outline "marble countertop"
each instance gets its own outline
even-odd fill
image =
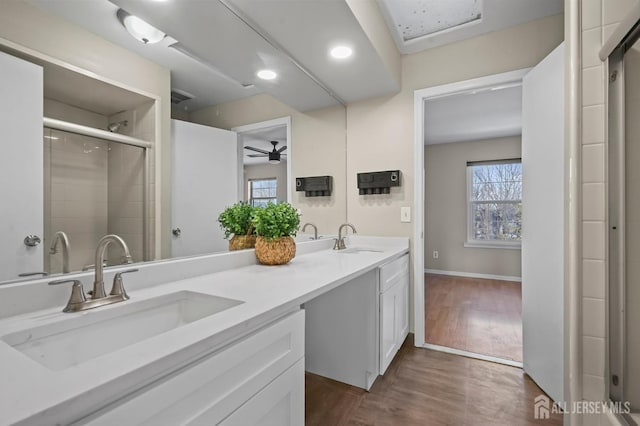
[[[129,291],[131,300],[73,314],[60,313],[62,306],[0,319],[0,423],[5,424],[24,423],[41,424],[65,423],[94,411],[167,373],[225,345],[268,322],[296,309],[302,304],[358,276],[408,252],[408,238],[348,237],[347,246],[377,250],[352,253],[342,253],[331,250],[332,241],[313,242],[315,251],[304,250],[288,264],[276,267],[254,264]],[[189,291],[232,299],[243,302],[223,311],[62,370],[55,371],[29,358],[2,340],[2,336],[60,321],[69,321],[78,316],[89,316],[99,311],[115,310],[125,306],[179,291]]]

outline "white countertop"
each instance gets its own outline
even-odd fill
[[[168,372],[236,339],[247,332],[297,308],[302,304],[358,276],[408,252],[408,238],[356,237],[347,238],[347,246],[373,248],[380,252],[341,253],[331,250],[329,243],[311,243],[323,248],[315,252],[298,255],[288,265],[276,266],[250,265],[132,291],[128,301],[74,314],[63,314],[60,307],[32,312],[0,320],[0,336],[82,315],[88,315],[101,310],[114,309],[162,295],[185,290],[238,300],[244,302],[229,309],[61,371],[54,371],[32,360],[0,339],[0,423],[50,424],[69,422],[80,414],[86,415],[115,400],[145,383],[150,383]]]

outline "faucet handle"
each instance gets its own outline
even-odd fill
[[[123,284],[122,274],[137,272],[139,269],[131,269],[122,271],[115,274],[113,281],[112,290],[111,288],[110,295],[113,296],[122,296],[122,298],[126,300],[129,299]]]
[[[72,283],[72,292],[69,300],[66,306],[63,310],[63,312],[75,312],[78,305],[82,305],[86,302],[86,298],[83,287],[82,283],[78,280],[68,279],[58,280],[49,282],[48,285],[57,285],[61,284]]]

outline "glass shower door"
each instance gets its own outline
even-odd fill
[[[612,401],[630,404],[632,415],[625,418],[631,423],[640,424],[640,216],[640,44],[639,33],[632,35],[609,57],[609,235],[609,361],[609,393]]]
[[[144,149],[82,135],[45,128],[44,137],[44,169],[45,267],[50,274],[62,272],[62,251],[60,247],[55,252],[50,249],[56,232],[61,231],[67,235],[70,243],[69,264],[71,271],[76,271],[93,265],[96,246],[101,237],[108,234],[116,234],[122,237],[129,246],[134,262],[144,261],[143,250],[145,222],[144,196],[145,156]],[[121,254],[115,250],[107,254],[107,265],[121,264]]]

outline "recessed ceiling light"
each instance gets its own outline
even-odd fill
[[[271,70],[267,69],[263,69],[263,70],[258,71],[256,75],[260,78],[264,80],[272,80],[276,78],[277,77],[277,73]]]
[[[341,46],[337,46],[333,48],[330,50],[330,54],[333,58],[340,59],[344,59],[349,57],[352,55],[353,51],[350,47],[342,45]]]
[[[146,44],[151,44],[159,42],[165,37],[165,33],[154,27],[143,20],[135,16],[130,14],[122,9],[117,10],[117,16],[121,23],[132,36],[138,40]]]

